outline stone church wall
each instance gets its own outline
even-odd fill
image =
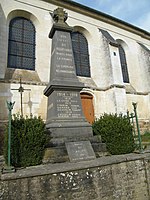
[[[126,113],[127,109],[132,112],[132,102],[134,101],[138,102],[138,112],[140,120],[150,121],[150,97],[149,88],[150,84],[149,77],[149,64],[148,53],[143,50],[138,43],[141,43],[150,48],[150,41],[143,34],[143,37],[131,31],[126,29],[124,25],[120,26],[116,21],[116,25],[99,20],[98,18],[90,17],[88,11],[86,15],[73,11],[71,7],[65,7],[64,3],[64,8],[68,14],[68,18],[67,23],[85,36],[88,42],[90,61],[91,77],[87,79],[83,77],[80,77],[80,81],[85,83],[84,91],[89,88],[94,95],[93,101],[95,114],[95,119],[105,112],[109,113],[120,112]],[[51,40],[48,36],[53,23],[50,13],[59,6],[44,1],[28,0],[26,1],[0,0],[0,71],[0,101],[1,105],[5,104],[6,100],[16,101],[13,113],[20,113],[20,106],[19,93],[10,89],[19,87],[19,76],[22,76],[23,87],[31,89],[30,96],[32,103],[32,114],[35,115],[40,114],[46,121],[47,100],[42,93],[49,81],[50,73],[51,47]],[[35,71],[31,72],[28,70],[13,70],[7,68],[8,37],[9,21],[15,16],[22,16],[31,20],[35,26],[36,32],[36,58]],[[118,47],[112,46],[102,34],[99,29],[106,30],[117,41],[122,44],[126,52],[130,83],[127,84],[123,83],[119,58]],[[30,115],[31,108],[27,102],[29,98],[29,93],[25,91],[23,95],[24,106],[24,115]],[[0,111],[0,123],[3,121],[7,121],[7,116],[6,105]]]

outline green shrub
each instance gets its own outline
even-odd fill
[[[132,126],[129,121],[129,119],[125,116],[121,115],[117,116],[117,114],[105,114],[102,116],[92,124],[94,134],[99,135],[101,135],[102,141],[106,143],[107,150],[112,154],[118,155],[120,154],[124,154],[133,152],[135,147],[133,134],[132,133]]]
[[[24,167],[28,166],[41,164],[43,156],[45,146],[47,142],[47,136],[45,130],[45,125],[43,121],[40,117],[33,117],[31,116],[30,118],[26,117],[26,118],[20,116],[14,115],[13,119],[11,121],[12,126],[11,129],[11,164],[16,167]],[[7,162],[7,156],[8,132],[8,128],[7,126],[5,137],[5,142],[4,153],[6,164]]]
[[[4,135],[5,131],[6,123],[1,123],[0,126],[0,155],[3,155],[4,151]]]

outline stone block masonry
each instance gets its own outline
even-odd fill
[[[15,173],[7,174],[2,174],[0,184],[0,200],[70,200],[119,200],[150,200],[150,153],[146,153],[144,154],[131,154],[115,156],[110,156],[104,157],[90,161],[87,161],[75,163],[63,163],[42,165],[19,170]]]

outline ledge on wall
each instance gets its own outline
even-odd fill
[[[15,69],[7,68],[5,74],[5,78],[2,80],[1,81],[7,82],[11,82],[15,83],[20,81],[20,77],[21,78],[23,83],[30,84],[39,85],[43,85],[39,77],[37,72],[35,71],[29,70],[19,69]]]
[[[78,80],[83,83],[84,83],[84,86],[87,87],[94,89],[97,88],[96,84],[92,78],[90,77],[84,77],[78,76]]]
[[[143,92],[136,91],[136,89],[130,84],[125,84],[126,94],[130,94],[141,95],[148,95],[148,92],[147,91]]]
[[[125,84],[126,93],[129,94],[135,94],[136,92],[135,88],[130,84]]]

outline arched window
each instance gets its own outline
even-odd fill
[[[71,34],[72,38],[72,44],[74,56],[75,64],[76,68],[76,72],[77,76],[91,77],[89,76],[91,76],[90,71],[89,56],[88,45],[86,38],[83,36],[84,35],[78,32],[74,32]]]
[[[121,65],[123,78],[123,82],[125,83],[129,83],[129,78],[127,64],[126,59],[126,55],[124,50],[122,46],[120,44],[119,46],[119,52]]]
[[[26,69],[31,70],[35,70],[35,28],[32,22],[29,20],[25,18],[21,17],[16,17],[10,21],[9,29],[9,33],[8,52],[8,68]]]

